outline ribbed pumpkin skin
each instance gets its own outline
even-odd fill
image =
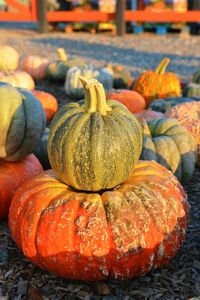
[[[120,90],[111,90],[107,95],[107,99],[111,99],[116,100],[125,105],[129,110],[131,112],[134,114],[140,112],[144,110],[146,105],[145,100],[142,95],[141,95],[134,91],[127,90],[123,90],[119,89]]]
[[[0,50],[0,64],[1,68],[6,69],[8,71],[13,71],[17,69],[18,68],[19,60],[19,55],[17,51],[12,47],[7,45],[1,45]]]
[[[42,91],[38,90],[34,90],[33,93],[34,96],[39,100],[43,107],[45,111],[47,120],[49,121],[52,120],[58,109],[58,103],[56,99],[52,94]]]
[[[197,70],[193,75],[192,82],[200,84],[200,70]]]
[[[165,168],[155,162],[138,162],[134,172],[125,182],[112,191],[106,191],[101,194],[77,192],[60,182],[50,170],[43,173],[23,184],[18,190],[13,198],[9,214],[9,226],[12,237],[23,252],[32,262],[40,267],[51,271],[57,275],[73,279],[88,280],[103,280],[108,278],[125,279],[147,273],[152,269],[166,264],[177,253],[185,238],[188,215],[188,207],[185,194],[178,180]]]
[[[193,102],[180,104],[174,107],[170,110],[165,113],[166,117],[174,118],[192,135],[196,141],[198,150],[198,164],[200,161],[200,102],[194,101]]]
[[[200,101],[200,98],[194,97],[171,97],[173,98],[157,99],[152,102],[151,101],[150,108],[153,110],[164,113],[172,107],[179,104],[189,102],[196,101]]]
[[[0,159],[11,161],[16,161],[22,159],[32,152],[35,148],[39,142],[44,131],[46,122],[45,113],[39,101],[34,97],[32,93],[26,90],[19,90],[5,83],[0,83],[0,153]]]
[[[50,61],[46,58],[42,58],[44,57],[30,55],[30,56],[25,57],[22,61],[22,70],[28,73],[36,80],[40,80],[45,78],[46,74],[46,68],[49,62]]]
[[[12,197],[13,197],[16,190],[24,181],[35,176],[43,171],[42,167],[37,158],[32,154],[20,161],[16,162],[10,162],[0,161],[0,219],[4,219],[8,217],[8,213]]]
[[[51,168],[48,157],[47,148],[48,138],[50,130],[50,129],[46,127],[43,135],[39,144],[35,150],[34,151],[35,156],[38,158],[44,169],[44,170],[51,169]]]
[[[48,144],[48,152],[50,164],[57,175],[62,181],[78,190],[93,191],[98,191],[102,189],[109,189],[124,181],[132,171],[138,159],[141,152],[142,142],[142,130],[140,125],[136,118],[119,102],[110,100],[106,102],[112,109],[105,117],[98,113],[87,113],[84,104],[76,103],[71,103],[62,107],[58,112],[52,121],[50,129]]]
[[[160,98],[177,97],[181,95],[181,87],[180,82],[176,75],[173,73],[169,72],[161,75],[156,73],[152,71],[148,71],[139,76],[139,78],[135,81],[133,89],[139,93],[145,98],[146,102],[146,106],[148,107],[151,102],[155,99]]]
[[[183,96],[188,97],[196,97],[200,98],[200,84],[196,83],[190,83],[190,84],[186,86],[183,90]]]
[[[174,119],[164,118],[158,118],[148,122],[144,125],[144,129],[143,147],[140,159],[145,160],[154,160],[161,164],[170,170],[180,181],[184,183],[188,182],[191,178],[195,169],[195,165],[197,157],[197,146],[195,141],[191,134],[189,134],[185,128],[180,125],[178,121]]]

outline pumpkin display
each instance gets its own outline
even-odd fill
[[[125,67],[121,65],[112,65],[114,66],[109,66],[112,68],[114,77],[113,84],[114,89],[124,89],[128,88],[128,87],[132,80],[132,77],[130,71]]]
[[[196,141],[198,150],[198,164],[200,161],[200,102],[194,101],[177,105],[173,107],[168,111],[165,113],[166,117],[174,118],[177,119],[180,124],[186,128],[189,133],[193,136]]]
[[[137,119],[141,122],[144,120],[149,121],[157,118],[164,117],[164,114],[160,112],[155,111],[149,108],[149,109],[144,110],[138,113],[134,114]]]
[[[155,99],[160,98],[167,98],[172,97],[181,96],[181,87],[180,82],[178,78],[175,74],[171,72],[165,73],[165,70],[168,65],[170,60],[168,58],[164,58],[158,66],[155,71],[150,70],[145,72],[138,77],[135,81],[133,89],[145,97],[147,108],[151,102]]]
[[[179,104],[189,102],[196,101],[200,101],[200,96],[199,98],[195,97],[172,97],[168,98],[162,99],[157,99],[151,102],[150,107],[151,109],[155,111],[164,113],[172,107]]]
[[[140,112],[144,110],[146,105],[145,100],[142,95],[141,95],[134,91],[124,89],[124,90],[119,89],[117,90],[112,90],[106,95],[107,99],[111,99],[116,100],[125,105],[129,110],[131,112],[134,114]]]
[[[183,96],[188,97],[196,97],[200,98],[200,84],[196,83],[189,83],[183,90]]]
[[[61,276],[72,279],[87,280],[104,280],[108,278],[125,279],[147,273],[152,269],[166,264],[177,253],[185,238],[188,219],[188,205],[186,195],[180,184],[170,171],[153,161],[139,161],[136,165],[135,170],[126,181],[112,190],[100,193],[78,192],[58,180],[52,170],[46,171],[26,182],[18,189],[13,198],[9,212],[9,227],[12,237],[25,256],[38,266]]]
[[[43,107],[45,111],[47,120],[50,121],[54,116],[58,109],[58,103],[56,99],[52,94],[42,91],[38,90],[34,90],[33,92],[32,90],[33,95],[39,100]]]
[[[32,152],[36,147],[40,140],[43,134],[45,127],[46,121],[44,109],[38,100],[34,96],[30,91],[21,89],[17,89],[10,85],[6,83],[0,83],[0,152],[0,159],[11,161],[16,161],[22,159]]]
[[[14,71],[18,68],[19,60],[19,55],[17,51],[13,47],[6,45],[1,45],[0,50],[0,69],[3,69],[9,71]]]
[[[83,65],[85,64],[83,60],[83,59],[77,57],[68,58],[68,56],[63,48],[57,48],[57,50],[58,60],[51,62],[47,65],[46,69],[45,73],[46,72],[47,79],[54,81],[63,82],[65,81],[66,75],[69,69],[70,68],[75,67],[73,66]]]
[[[15,192],[20,185],[26,180],[33,177],[43,171],[43,169],[38,159],[32,154],[30,154],[30,155],[23,159],[23,160],[16,162],[8,162],[0,160],[0,183],[1,181],[0,188],[0,219],[4,219],[8,217],[8,213],[12,197],[13,197]]]
[[[24,89],[33,90],[35,87],[35,83],[33,79],[27,72],[21,71],[16,71],[12,73],[10,73],[0,72],[0,82],[5,82],[11,84],[12,86]]]
[[[197,83],[200,84],[200,69],[198,70],[193,74],[192,81],[193,83]]]
[[[146,160],[154,160],[161,164],[171,171],[181,182],[185,183],[189,181],[194,173],[197,156],[197,146],[196,142],[192,136],[184,127],[180,125],[178,121],[174,119],[164,118],[158,118],[147,122],[143,122],[143,146],[141,155],[139,159]]]
[[[51,169],[51,167],[49,161],[47,149],[48,138],[50,129],[46,127],[43,135],[38,146],[37,147],[34,151],[34,155],[38,158],[44,169],[44,170]]]
[[[68,96],[74,99],[79,100],[83,99],[84,95],[84,89],[81,82],[80,83],[79,77],[81,76],[88,79],[88,80],[94,78],[101,82],[106,90],[109,91],[113,86],[113,77],[112,73],[109,68],[103,67],[105,68],[94,69],[93,65],[87,65],[83,66],[77,66],[69,69],[66,76],[65,85],[65,91]]]
[[[125,180],[132,171],[140,155],[142,146],[142,130],[140,125],[136,118],[131,114],[125,106],[116,101],[112,100],[106,101],[105,91],[102,84],[95,79],[88,80],[80,76],[85,92],[85,99],[83,103],[71,103],[64,106],[58,111],[51,124],[48,142],[48,153],[50,164],[60,180],[73,187],[78,190],[95,191],[112,188]]]
[[[27,56],[22,60],[21,65],[22,70],[30,74],[33,79],[38,80],[44,79],[46,75],[46,68],[49,63],[49,60],[46,58],[35,55],[30,55],[28,56]]]

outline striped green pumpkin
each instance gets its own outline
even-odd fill
[[[50,164],[58,177],[62,181],[78,190],[91,191],[96,191],[113,188],[124,181],[129,176],[138,160],[142,147],[142,129],[139,123],[133,115],[128,110],[128,109],[117,101],[112,100],[106,101],[105,91],[102,85],[96,79],[88,80],[81,77],[81,81],[83,85],[85,94],[85,100],[79,103],[71,103],[64,106],[58,111],[51,124],[50,132],[48,142],[48,152]]]
[[[144,135],[143,140],[143,147],[140,159],[145,160],[153,160],[161,164],[173,172],[180,181],[184,183],[188,182],[191,178],[195,169],[195,165],[197,157],[197,147],[196,142],[189,132],[182,126],[181,126],[177,120],[168,118],[162,118],[162,117],[143,123],[143,131]]]
[[[183,90],[183,96],[186,97],[199,97],[200,99],[200,84],[194,83],[189,83]]]
[[[197,83],[200,84],[200,69],[196,71],[193,75],[192,81],[193,83]]]

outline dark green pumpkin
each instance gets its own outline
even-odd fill
[[[58,60],[55,61],[48,64],[46,70],[46,75],[47,79],[54,81],[63,82],[65,81],[66,75],[69,69],[75,66],[79,65],[83,65],[85,64],[83,60],[83,59],[77,57],[68,58],[68,57],[63,48],[58,48],[57,50]]]
[[[0,83],[0,159],[11,161],[17,161],[22,159],[31,153],[32,153],[38,144],[44,131],[46,122],[46,118],[44,110],[41,104],[34,95],[30,92],[26,90],[14,88],[10,84],[4,83]]]
[[[143,123],[143,147],[140,159],[145,160],[153,160],[161,164],[170,170],[175,174],[180,181],[184,183],[188,182],[191,178],[195,169],[195,165],[197,157],[197,147],[196,142],[192,136],[188,132],[185,128],[181,126],[177,120],[168,118],[159,118]]]
[[[150,107],[152,110],[164,113],[172,107],[179,104],[189,102],[196,101],[200,101],[200,98],[194,97],[171,97],[173,98],[157,99],[152,102],[151,101]]]
[[[34,151],[34,155],[38,158],[44,169],[44,170],[51,169],[51,167],[49,161],[47,149],[48,138],[50,129],[46,127],[43,135],[38,146],[37,147]]]
[[[128,88],[129,84],[131,83],[132,77],[130,71],[125,67],[121,65],[113,65],[112,67],[114,78],[113,87],[116,89],[124,89]]]
[[[186,97],[196,97],[200,98],[200,84],[196,83],[189,83],[183,90],[183,96]]]
[[[200,84],[200,69],[196,71],[193,75],[192,81],[193,83],[197,83]]]
[[[85,100],[78,103],[71,103],[61,108],[52,121],[50,131],[48,143],[48,152],[50,164],[58,177],[62,181],[78,190],[91,191],[97,191],[112,188],[124,181],[132,171],[138,160],[142,147],[142,129],[139,123],[126,107],[117,101],[112,100],[106,101],[105,91],[102,84],[95,79],[87,80],[81,77],[81,81],[84,87],[85,95]]]

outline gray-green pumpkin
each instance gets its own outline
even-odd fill
[[[62,47],[57,49],[58,60],[52,62],[47,65],[46,71],[46,75],[47,79],[54,81],[60,82],[64,82],[66,77],[66,75],[69,69],[75,66],[82,65],[84,65],[85,64],[83,60],[84,59],[73,57],[69,58]]]
[[[197,158],[197,145],[195,140],[187,130],[182,126],[181,126],[177,120],[168,118],[158,118],[147,122],[143,122],[143,146],[141,155],[139,159],[146,160],[153,160],[161,164],[170,170],[175,174],[180,181],[184,183],[188,182],[191,178],[195,169],[195,165]]]
[[[84,95],[84,89],[82,84],[79,79],[80,75],[81,76],[89,80],[93,78],[97,79],[99,82],[103,84],[104,88],[108,91],[113,88],[113,76],[112,71],[108,68],[104,67],[104,68],[93,69],[95,68],[91,65],[87,65],[83,66],[77,66],[70,69],[69,70],[66,77],[65,86],[65,91],[68,96],[74,99],[79,100],[83,99]]]
[[[196,83],[189,83],[185,88],[184,86],[183,92],[183,96],[186,97],[196,97],[200,98],[200,84]]]
[[[164,113],[172,107],[179,104],[189,102],[196,101],[200,101],[200,98],[194,97],[174,97],[170,98],[163,98],[157,99],[150,103],[150,107],[152,110]]]
[[[22,159],[31,153],[32,153],[38,144],[43,134],[45,127],[46,122],[46,118],[44,110],[41,104],[33,94],[27,90],[19,89],[13,87],[9,84],[5,83],[0,83],[0,159],[10,161],[17,161]]]
[[[78,103],[71,103],[64,106],[58,111],[51,124],[50,132],[48,142],[48,154],[50,163],[52,167],[59,179],[77,190],[90,191],[96,191],[113,188],[122,182],[129,176],[138,160],[142,147],[142,130],[141,126],[135,117],[128,110],[128,109],[117,101],[111,100],[106,101],[105,92],[102,84],[95,79],[87,80],[81,76],[81,81],[84,87],[85,96],[85,100]]]
[[[50,129],[46,127],[43,135],[40,141],[40,142],[37,147],[34,151],[34,155],[38,158],[44,169],[44,170],[51,169],[51,167],[49,161],[47,149],[48,138],[50,130]]]
[[[132,77],[130,71],[125,67],[121,65],[115,65],[111,66],[112,69],[114,74],[114,78],[113,87],[116,89],[124,89],[128,88],[128,87],[132,80]]]
[[[192,81],[193,83],[197,83],[200,84],[200,69],[196,71],[193,75]]]

